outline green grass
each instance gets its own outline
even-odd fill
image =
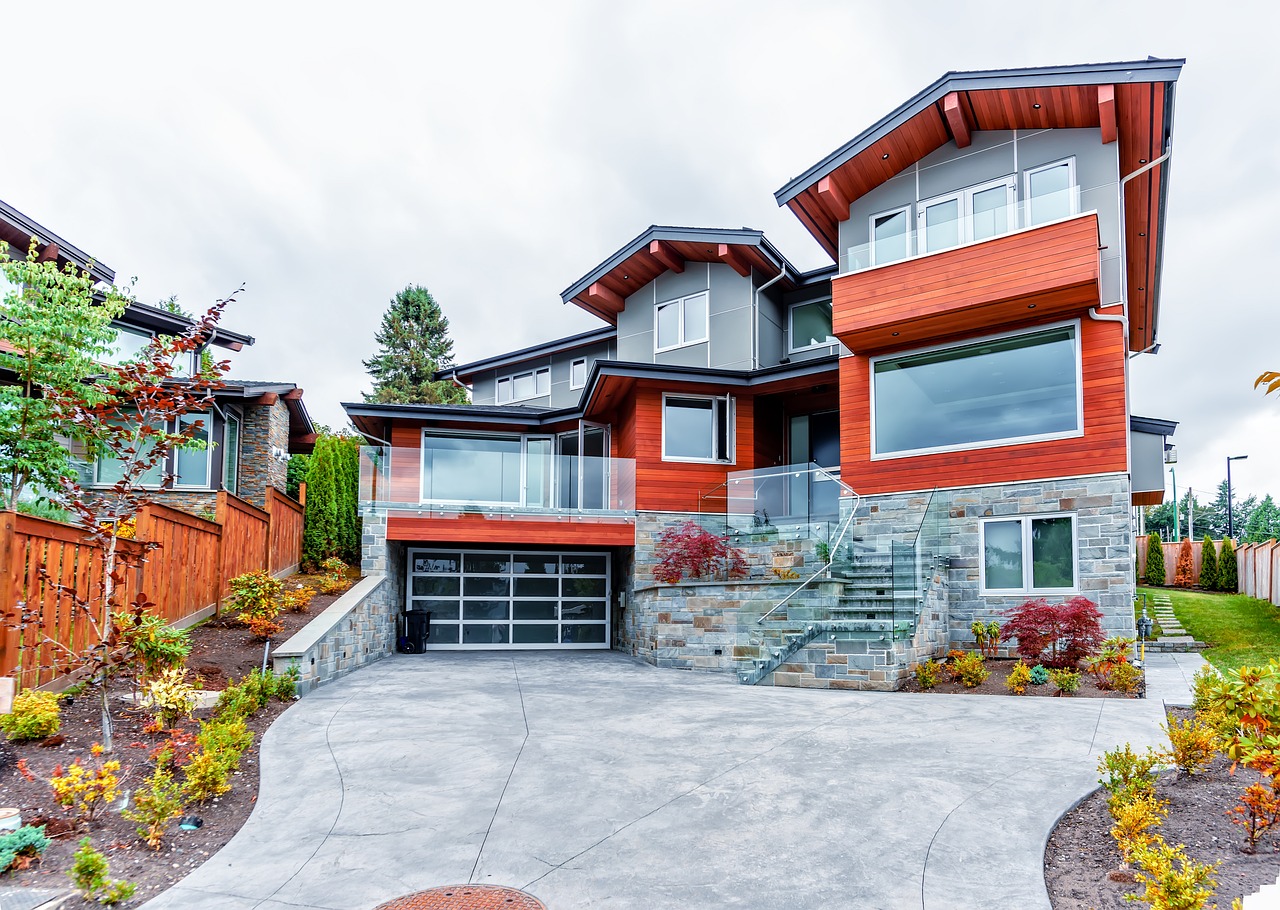
[[[1167,588],[1159,589],[1139,587],[1138,594],[1148,593],[1148,615],[1152,612],[1152,594],[1158,590],[1168,594],[1173,604],[1173,611],[1189,634],[1210,646],[1202,655],[1219,670],[1238,669],[1243,666],[1261,666],[1273,659],[1280,660],[1280,611],[1268,602],[1243,595],[1221,594]]]

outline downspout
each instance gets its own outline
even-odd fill
[[[781,264],[779,274],[756,289],[754,307],[753,305],[751,330],[752,338],[752,369],[759,369],[759,312],[760,294],[772,285],[786,276],[787,271],[785,262]]]

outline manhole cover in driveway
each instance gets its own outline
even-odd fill
[[[410,894],[379,905],[375,910],[547,910],[543,903],[530,895],[518,890],[494,885],[458,885],[435,888]]]

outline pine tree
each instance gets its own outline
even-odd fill
[[[1273,539],[1280,538],[1280,508],[1275,503],[1272,497],[1269,493],[1250,513],[1245,523],[1241,537],[1242,541],[1248,543],[1261,543]]]
[[[436,371],[451,365],[453,342],[448,336],[449,322],[427,288],[411,284],[393,297],[374,338],[380,346],[378,354],[362,363],[374,381],[372,393],[365,394],[365,401],[377,403],[465,403],[468,399],[464,389],[449,381],[434,381]]]
[[[1180,548],[1175,570],[1174,585],[1181,588],[1190,588],[1194,582],[1194,562],[1193,549],[1189,538],[1183,538]]]
[[[1210,535],[1206,534],[1202,542],[1202,562],[1198,585],[1205,590],[1216,590],[1219,582],[1219,574],[1216,547]]]
[[[1144,579],[1147,584],[1163,586],[1166,582],[1166,570],[1163,549],[1159,535],[1152,532],[1147,538],[1147,558]]]
[[[1224,538],[1219,556],[1219,583],[1218,590],[1233,593],[1238,592],[1238,566],[1233,541],[1229,538]]]

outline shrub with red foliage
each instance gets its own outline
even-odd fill
[[[1194,584],[1194,560],[1192,543],[1189,538],[1183,538],[1175,568],[1174,587],[1189,588]]]
[[[713,578],[721,573],[728,578],[747,577],[747,566],[741,552],[727,543],[727,539],[714,534],[690,520],[665,530],[660,536],[655,550],[660,560],[654,570],[654,578],[661,583],[674,584],[685,578]]]
[[[1102,615],[1095,604],[1083,596],[1075,596],[1060,604],[1051,604],[1042,598],[1030,601],[1004,613],[1012,617],[1001,627],[1001,640],[1017,639],[1017,652],[1023,660],[1055,668],[1074,668],[1084,658],[1096,652],[1103,640],[1103,632],[1099,623]]]

